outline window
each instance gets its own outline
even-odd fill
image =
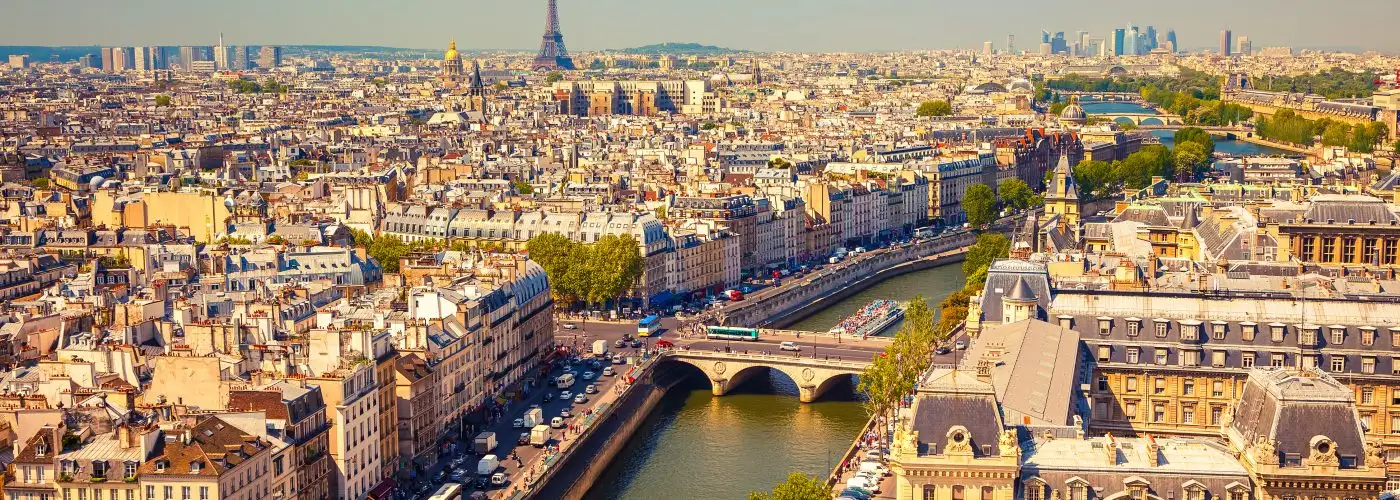
[[[1183,324],[1181,328],[1181,340],[1186,341],[1195,341],[1199,339],[1199,332],[1200,324]]]
[[[1130,363],[1135,364],[1139,362],[1139,354],[1140,348],[1136,347],[1130,347],[1126,349],[1127,362]]]
[[[1111,330],[1112,321],[1109,319],[1100,318],[1098,321],[1099,327],[1099,335],[1108,335]]]
[[[1212,382],[1212,397],[1224,397],[1224,382],[1217,380]]]
[[[1221,340],[1225,339],[1226,329],[1226,325],[1222,323],[1212,323],[1212,334],[1213,338],[1217,340]]]
[[[1274,342],[1279,343],[1284,341],[1285,333],[1285,327],[1282,325],[1272,325],[1270,329],[1271,329],[1271,340]]]
[[[1128,420],[1136,420],[1137,406],[1136,402],[1128,402],[1125,406],[1125,415]]]
[[[1109,384],[1108,377],[1104,375],[1098,375],[1098,390],[1103,391],[1109,391]]]
[[[191,487],[187,486],[183,486],[181,489],[181,498],[184,500],[188,500],[192,497],[190,495],[191,493]]]
[[[1193,379],[1183,379],[1182,394],[1186,396],[1193,396],[1194,394],[1195,383]]]
[[[1210,412],[1211,410],[1211,417],[1210,425],[1219,425],[1223,414],[1223,408],[1219,406],[1212,406]]]
[[[1183,350],[1181,353],[1181,366],[1194,367],[1199,366],[1201,352],[1194,350]]]
[[[1131,337],[1135,337],[1139,335],[1140,323],[1137,321],[1126,321],[1127,335]]]
[[[1375,343],[1376,333],[1375,329],[1365,328],[1360,330],[1360,343],[1364,346],[1373,346]]]
[[[1284,367],[1286,363],[1286,354],[1280,354],[1276,353],[1270,355],[1270,366],[1275,368]]]
[[[96,460],[92,462],[92,477],[106,477],[107,467],[108,464],[104,461]]]
[[[1087,500],[1087,487],[1082,483],[1077,482],[1069,486],[1069,500]]]
[[[138,463],[133,461],[127,461],[124,466],[124,477],[130,478],[131,477],[135,477],[138,465]]]
[[[1211,351],[1211,367],[1224,367],[1226,364],[1227,352],[1222,350]]]
[[[1345,356],[1337,355],[1331,355],[1330,358],[1331,372],[1340,372],[1344,370],[1345,366]]]
[[[925,485],[923,491],[923,500],[936,500],[936,488],[932,485]]]
[[[1364,374],[1375,374],[1375,357],[1363,357],[1361,363],[1361,372]]]
[[[1161,394],[1165,392],[1166,386],[1166,379],[1162,377],[1154,378],[1154,385],[1153,390],[1154,394]]]
[[[1370,387],[1362,387],[1361,390],[1361,404],[1372,404],[1374,397],[1374,389]]]
[[[1255,353],[1250,352],[1246,352],[1241,354],[1241,366],[1244,368],[1251,368],[1255,366]]]
[[[1166,421],[1165,409],[1165,405],[1160,403],[1154,405],[1153,410],[1153,414],[1152,418],[1154,423],[1162,423]]]
[[[1157,365],[1166,365],[1168,362],[1168,349],[1164,348],[1156,348],[1154,354],[1154,363]]]
[[[156,500],[156,491],[155,486],[148,485],[146,488],[146,500]]]
[[[1195,423],[1195,405],[1182,405],[1182,423],[1193,424]]]
[[[1335,328],[1331,330],[1331,343],[1335,345],[1339,345],[1344,343],[1345,333],[1345,329]]]
[[[206,486],[201,486],[199,490],[199,495],[200,500],[208,500],[209,496],[209,488]]]
[[[1111,353],[1111,346],[1102,345],[1098,347],[1098,360],[1101,362],[1106,362],[1110,361]]]
[[[174,498],[173,491],[173,486],[164,486],[163,488],[164,498],[168,500]]]
[[[1156,337],[1161,338],[1165,338],[1168,333],[1168,323],[1165,321],[1158,321],[1154,323],[1155,332],[1154,333]]]
[[[1246,500],[1246,492],[1241,490],[1233,490],[1228,493],[1228,500]]]
[[[1327,237],[1329,238],[1322,238],[1322,249],[1321,262],[1333,262],[1335,259],[1335,250],[1336,242],[1333,238]]]
[[[1068,329],[1072,329],[1072,318],[1068,316],[1061,316],[1057,319],[1059,319],[1059,325],[1063,328]]]
[[[1313,327],[1304,327],[1301,332],[1299,344],[1303,346],[1314,346],[1317,342],[1317,336],[1318,330]]]
[[[1370,432],[1372,425],[1372,414],[1368,413],[1363,413],[1365,414],[1361,414],[1361,423],[1364,432]]]
[[[1257,325],[1249,324],[1241,325],[1242,333],[1242,339],[1247,342],[1251,342],[1255,339],[1257,332]]]
[[[1126,392],[1136,392],[1138,387],[1138,381],[1137,377],[1126,377]]]

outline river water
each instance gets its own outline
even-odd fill
[[[796,385],[780,373],[758,378],[723,397],[712,397],[708,381],[696,369],[695,376],[667,394],[658,408],[645,420],[633,438],[585,496],[590,500],[652,500],[656,499],[741,500],[752,490],[769,490],[793,471],[825,477],[868,419],[852,390],[835,388],[820,401],[809,404],[798,403]],[[904,303],[921,293],[934,307],[946,295],[961,288],[964,278],[958,263],[895,277],[856,294],[791,326],[796,330],[825,331],[863,305],[875,299],[892,299]]]
[[[1263,155],[1292,154],[1287,151],[1237,140],[1226,140],[1217,136],[1216,141],[1216,151],[1234,155]],[[1084,103],[1083,107],[1087,114],[1131,113],[1160,114],[1153,109],[1133,103],[1115,102],[1105,102],[1103,103]],[[1151,134],[1161,139],[1161,143],[1169,148],[1174,146],[1174,130],[1152,130]]]

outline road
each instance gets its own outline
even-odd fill
[[[601,369],[594,369],[590,363],[593,358],[588,353],[594,340],[608,341],[609,351],[626,357],[639,355],[639,349],[629,347],[620,349],[614,347],[614,342],[625,335],[636,333],[636,323],[612,323],[559,320],[556,324],[556,342],[583,354],[580,361],[571,368],[578,374],[575,384],[569,390],[575,394],[582,393],[588,384],[594,384],[598,393],[586,395],[588,400],[581,404],[559,399],[561,390],[552,381],[565,371],[561,365],[551,371],[547,385],[533,389],[521,400],[509,403],[501,418],[482,430],[496,433],[498,445],[493,451],[502,461],[498,471],[506,474],[508,483],[503,486],[489,486],[484,490],[493,498],[506,498],[510,492],[526,475],[525,470],[534,468],[545,456],[544,450],[528,444],[518,445],[519,437],[530,430],[513,427],[514,420],[523,416],[527,409],[538,404],[547,423],[567,408],[573,415],[565,420],[566,429],[553,429],[551,444],[558,444],[568,431],[568,425],[581,423],[587,414],[601,404],[615,399],[614,390],[631,364],[609,364],[617,373],[613,376],[604,376]],[[476,491],[476,467],[481,455],[471,453],[471,449],[458,449],[430,467],[426,475],[429,495],[445,482],[453,481],[449,476],[453,470],[463,471],[464,494]],[[475,436],[463,436],[463,446],[469,448]],[[594,379],[586,380],[581,376],[588,371],[594,372]],[[676,325],[675,318],[668,318],[662,325]],[[543,401],[546,394],[552,395],[552,402]]]

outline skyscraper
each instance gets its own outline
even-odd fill
[[[1126,34],[1126,30],[1122,29],[1116,29],[1111,33],[1109,40],[1112,50],[1112,54],[1115,56],[1120,56],[1124,55],[1124,45]]]
[[[113,51],[113,47],[101,47],[100,52],[101,68],[103,72],[113,72],[114,68]]]
[[[1169,50],[1176,52],[1180,50],[1180,48],[1176,33],[1173,29],[1167,31],[1166,38],[1167,41],[1170,45]]]
[[[1232,34],[1230,30],[1227,29],[1222,31],[1220,36],[1219,53],[1222,56],[1228,57],[1232,55]]]
[[[1136,55],[1140,54],[1139,50],[1140,34],[1137,27],[1129,24],[1125,31],[1124,40],[1124,44],[1123,55]]]
[[[1051,43],[1051,33],[1047,30],[1042,30],[1041,43]]]
[[[1146,41],[1143,52],[1150,52],[1158,47],[1158,32],[1154,26],[1150,25],[1146,27],[1145,36],[1145,41]]]
[[[1067,52],[1068,47],[1064,32],[1057,32],[1050,38],[1049,42],[1051,47],[1051,53],[1058,54]]]
[[[133,69],[140,71],[149,71],[153,69],[152,64],[152,60],[151,47],[137,46],[132,48],[133,52],[133,60],[134,64]]]
[[[982,52],[984,56],[991,56],[993,53],[993,43],[990,41],[984,41]]]
[[[281,66],[281,62],[282,54],[280,46],[262,46],[259,52],[258,64],[261,69],[272,69]]]
[[[1252,55],[1252,44],[1248,36],[1243,35],[1238,37],[1237,50],[1238,55],[1243,56],[1248,56]]]
[[[179,49],[179,57],[180,69],[189,70],[192,62],[196,61],[196,48],[191,46],[181,46]]]
[[[1014,34],[1009,34],[1007,37],[1007,41],[1006,50],[1008,54],[1015,54],[1015,38]]]
[[[1080,30],[1076,32],[1076,39],[1080,47],[1079,56],[1087,56],[1092,55],[1089,51],[1090,42],[1089,37],[1089,31]]]

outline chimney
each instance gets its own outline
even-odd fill
[[[988,359],[983,359],[978,361],[976,369],[977,379],[982,382],[991,383],[991,375],[990,371],[991,367],[991,363]]]
[[[1118,444],[1112,434],[1106,433],[1105,436],[1104,452],[1107,465],[1112,466],[1116,466],[1118,462]]]
[[[131,430],[127,424],[120,424],[116,429],[118,445],[123,450],[128,449],[132,447],[131,438]]]
[[[1160,455],[1160,447],[1153,436],[1147,433],[1146,438],[1146,452],[1148,455],[1148,464],[1152,467],[1157,467],[1163,464]]]

